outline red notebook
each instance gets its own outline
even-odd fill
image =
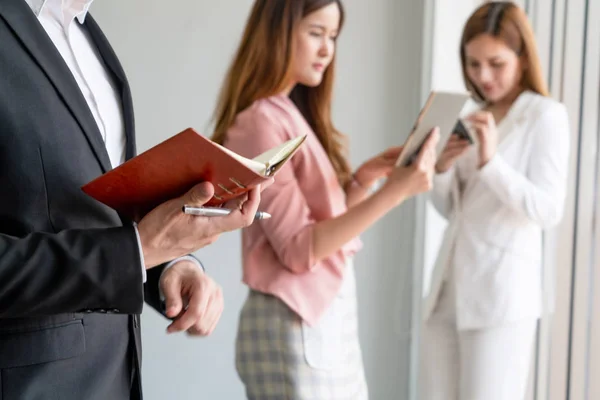
[[[154,208],[165,201],[181,196],[199,182],[210,181],[215,186],[215,195],[207,205],[215,206],[245,193],[273,176],[279,169],[295,152],[307,137],[303,136],[293,139],[252,159],[245,158],[209,140],[189,127],[184,131],[170,138],[83,186],[82,190],[90,196],[114,209],[123,215],[137,221]]]

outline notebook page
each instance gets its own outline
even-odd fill
[[[251,159],[246,158],[240,155],[225,147],[215,143],[218,146],[225,152],[252,170],[259,174],[264,175],[266,171],[267,167],[265,163]]]
[[[271,170],[281,163],[287,160],[289,157],[300,145],[305,140],[306,136],[301,136],[283,143],[280,145],[261,154],[252,160],[265,166],[265,170],[266,176],[270,174]]]

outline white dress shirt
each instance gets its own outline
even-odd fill
[[[84,22],[89,7],[93,0],[47,0],[41,2],[42,6],[38,15],[38,19],[63,58],[73,75],[83,95],[96,122],[104,142],[113,168],[117,167],[125,161],[126,139],[121,101],[116,85],[111,78],[105,65],[91,40],[80,25]]]
[[[61,55],[76,81],[95,120],[107,150],[112,167],[114,168],[125,162],[126,152],[126,139],[122,106],[119,93],[101,57],[91,39],[82,27],[88,11],[93,0],[25,0],[32,10]],[[143,281],[146,282],[146,272],[141,243],[137,227],[134,228],[138,242],[142,269]],[[176,262],[188,259],[197,263],[194,258],[185,256],[168,264],[167,268]]]

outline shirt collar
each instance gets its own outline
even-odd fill
[[[80,23],[83,24],[93,0],[25,0],[37,17],[39,17],[40,14],[45,7],[50,6],[54,7],[61,11],[62,16],[66,13],[73,15],[73,17],[77,18]]]

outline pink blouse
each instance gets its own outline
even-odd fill
[[[345,193],[338,181],[332,165],[318,138],[289,97],[281,95],[259,100],[238,115],[232,127],[228,130],[225,146],[246,157],[252,158],[292,138],[306,134],[307,138],[295,155],[276,174],[275,183],[264,191],[259,209],[272,215],[272,219],[256,221],[242,232],[243,281],[252,289],[278,297],[309,325],[315,325],[337,294],[343,281],[347,257],[353,256],[362,246],[360,239],[355,238],[331,255],[318,261],[314,259],[312,245],[314,223],[341,215],[347,210]]]

